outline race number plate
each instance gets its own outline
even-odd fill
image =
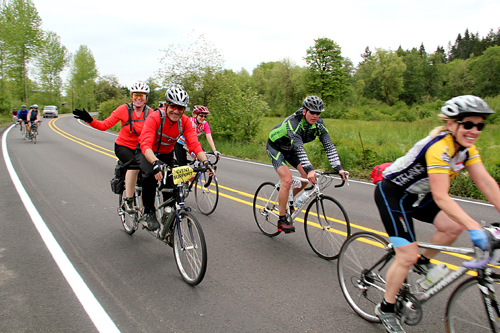
[[[179,184],[180,182],[184,182],[190,179],[193,175],[193,170],[191,167],[187,166],[183,166],[179,167],[173,168],[172,173],[173,177],[173,181],[175,185]]]

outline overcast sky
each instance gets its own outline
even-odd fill
[[[305,66],[304,57],[307,49],[314,44],[314,39],[325,37],[332,39],[341,47],[342,56],[350,58],[357,66],[366,47],[396,50],[400,45],[405,49],[417,48],[423,43],[428,53],[434,52],[439,44],[445,47],[467,29],[483,37],[492,29],[496,32],[500,26],[500,0],[422,0],[418,1],[384,0],[343,0],[293,1],[258,0],[248,1],[210,0],[188,0],[184,1],[160,0],[137,1],[127,0],[33,0],[43,22],[42,29],[56,32],[70,52],[74,52],[85,43],[93,52],[100,75],[116,75],[121,84],[129,86],[136,81],[145,80],[162,67],[160,60],[163,54],[162,50],[173,44],[185,43],[186,37],[193,32],[197,35],[202,35],[219,50],[225,60],[226,67],[238,71],[243,68],[251,72],[260,63],[290,58],[296,65]]]

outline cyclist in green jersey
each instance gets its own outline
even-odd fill
[[[271,130],[267,143],[267,152],[275,169],[279,176],[281,181],[281,186],[278,197],[279,205],[279,213],[278,230],[287,233],[294,232],[295,228],[286,216],[286,205],[288,200],[288,196],[292,181],[292,174],[286,163],[287,162],[292,166],[297,169],[303,178],[307,178],[313,185],[316,182],[315,171],[310,162],[304,149],[303,144],[313,141],[318,136],[323,145],[330,164],[334,170],[338,171],[343,181],[347,179],[340,162],[336,149],[329,136],[328,131],[320,115],[324,110],[324,105],[322,99],[316,96],[309,96],[304,99],[302,107]],[[302,188],[294,188],[294,195],[295,195],[308,184],[303,184]]]

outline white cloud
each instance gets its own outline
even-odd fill
[[[466,29],[483,37],[492,29],[496,32],[500,25],[497,17],[500,12],[500,2],[496,0],[471,1],[467,0],[375,1],[364,0],[350,1],[321,0],[308,2],[290,1],[256,0],[246,3],[216,0],[208,1],[195,0],[179,2],[153,0],[142,2],[128,0],[112,2],[93,0],[35,0],[35,4],[43,21],[43,28],[57,33],[66,47],[73,53],[84,43],[93,51],[100,74],[115,74],[122,84],[130,85],[137,80],[144,80],[151,76],[162,66],[159,60],[163,54],[160,50],[180,42],[181,38],[194,30],[196,34],[203,34],[209,42],[213,43],[224,57],[228,68],[239,70],[243,67],[251,72],[259,63],[289,58],[299,65],[304,66],[303,57],[316,38],[325,37],[332,39],[341,47],[343,56],[351,58],[355,65],[361,60],[360,55],[368,45],[373,51],[376,47],[395,50],[401,45],[403,49],[418,48],[422,42],[428,52],[433,52],[440,45],[445,47]]]

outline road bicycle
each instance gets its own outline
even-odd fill
[[[336,259],[343,243],[351,231],[348,215],[342,205],[332,197],[325,195],[322,191],[332,183],[334,179],[331,175],[337,172],[316,172],[317,183],[313,186],[303,190],[308,192],[308,198],[303,202],[292,212],[287,204],[287,214],[290,222],[295,221],[303,222],[307,241],[314,252],[322,258],[329,260]],[[277,184],[270,182],[264,182],[258,187],[253,200],[253,211],[255,220],[261,232],[270,237],[274,237],[281,233],[277,228],[279,216],[278,194],[281,186],[281,180]],[[289,201],[293,199],[293,189],[298,187],[309,180],[293,175]],[[303,219],[297,217],[303,213],[303,207],[307,207]],[[333,187],[342,187],[347,181],[343,181]]]
[[[494,272],[492,267],[487,265],[489,261],[491,251],[482,256],[478,249],[447,246],[442,246],[418,242],[419,248],[436,250],[452,254],[460,258],[473,259],[468,262],[462,262],[459,266],[448,264],[453,270],[427,289],[422,288],[418,282],[425,277],[411,270],[397,295],[396,310],[401,322],[411,326],[416,325],[422,320],[423,314],[422,304],[441,291],[465,274],[474,270],[477,274],[464,280],[452,293],[447,303],[445,320],[447,331],[451,333],[462,332],[500,332],[500,308],[496,294],[500,287],[500,275]],[[368,232],[359,232],[349,237],[345,242],[339,254],[337,275],[344,297],[353,310],[360,316],[369,322],[381,323],[374,310],[377,304],[382,301],[385,291],[385,276],[390,265],[395,256],[394,248],[386,239],[376,234]],[[491,233],[490,226],[484,229]]]
[[[119,195],[119,205],[118,212],[125,232],[131,235],[138,229],[139,225],[156,238],[173,248],[176,265],[183,279],[190,285],[195,286],[203,280],[207,266],[207,249],[203,231],[200,224],[185,203],[183,187],[185,182],[192,177],[193,172],[205,172],[205,167],[194,168],[184,166],[171,169],[164,167],[163,172],[164,178],[157,190],[155,206],[157,211],[157,217],[160,223],[160,228],[154,231],[148,229],[141,198],[142,190],[140,176],[135,188],[134,201],[134,207],[135,213],[127,213],[122,209],[126,191]],[[172,189],[163,187],[166,183],[167,177],[173,177],[176,187]],[[173,193],[172,197],[164,202],[162,193]]]
[[[210,170],[196,172],[192,179],[184,183],[184,199],[187,199],[194,186],[194,191],[196,204],[200,212],[205,215],[210,215],[216,209],[219,198],[219,189],[216,174]],[[207,158],[213,167],[213,171],[217,169],[216,165],[221,157],[213,153],[205,152]],[[193,160],[188,160],[188,165],[195,167],[201,165],[197,158]]]
[[[40,119],[39,121],[33,122],[31,122],[30,130],[27,134],[26,132],[26,138],[35,144],[36,144],[37,138],[38,133],[36,127],[36,123],[41,123]]]

